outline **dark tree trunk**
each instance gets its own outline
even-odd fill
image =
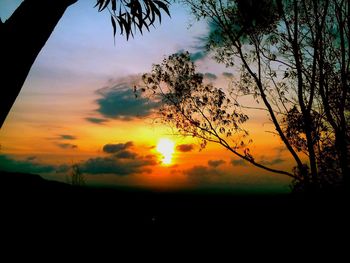
[[[61,18],[68,7],[78,0],[24,0],[22,3],[8,20],[3,23],[0,22],[0,33],[1,71],[0,76],[1,80],[0,103],[0,128],[1,128],[8,114],[18,95],[34,61],[50,36],[58,22]]]
[[[349,145],[346,131],[345,131],[341,129],[336,134],[336,141],[335,143],[337,151],[343,178],[342,177],[343,181],[344,190],[349,190],[349,158],[348,153],[349,149]]]

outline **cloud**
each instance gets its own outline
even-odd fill
[[[60,139],[63,140],[76,140],[77,138],[75,136],[66,134],[61,134],[63,135],[59,135]]]
[[[138,154],[128,151],[121,151],[115,154],[116,159],[117,158],[122,159],[136,159],[137,155]]]
[[[147,156],[143,157],[136,154],[134,154],[135,158],[132,159],[128,158],[119,158],[116,156],[101,157],[93,158],[89,159],[80,165],[81,171],[85,173],[94,174],[112,174],[120,176],[125,176],[137,173],[148,173],[151,171],[148,166],[153,166],[157,164],[155,156]]]
[[[195,62],[204,59],[208,54],[208,53],[205,49],[205,47],[201,46],[197,46],[195,47],[194,48],[199,51],[197,51],[193,53],[191,52],[189,53],[191,61]],[[186,50],[182,49],[179,50],[175,53],[177,54],[181,54],[187,52]]]
[[[131,84],[125,83],[121,83],[109,88],[109,87],[98,90],[96,93],[102,97],[96,100],[99,107],[97,110],[104,118],[115,119],[121,120],[128,121],[132,120],[136,118],[140,118],[149,116],[160,106],[159,102],[153,102],[146,98],[139,96],[136,98]],[[92,120],[96,123],[96,119]]]
[[[274,150],[276,150],[278,156],[279,156],[285,152],[288,151],[286,147],[284,146],[277,146],[279,147],[275,147]]]
[[[149,155],[143,156],[139,155],[135,152],[128,150],[134,146],[134,142],[130,141],[129,142],[116,144],[107,144],[103,146],[103,151],[109,155],[105,157],[101,157],[91,158],[84,162],[79,165],[82,172],[92,174],[112,174],[120,176],[125,176],[137,173],[147,173],[151,172],[150,167],[155,165],[158,163],[155,155]]]
[[[132,141],[128,141],[130,142],[115,144],[107,144],[103,146],[103,150],[105,153],[109,153],[109,154],[113,153],[117,153],[121,151],[131,147],[132,145],[133,147],[133,143]]]
[[[207,72],[207,73],[204,74],[204,78],[211,80],[216,80],[217,78],[217,76],[215,74]]]
[[[12,172],[31,173],[47,173],[52,172],[55,170],[55,166],[50,165],[40,164],[36,162],[33,161],[35,158],[32,160],[28,160],[28,158],[25,160],[17,160],[10,156],[6,155],[0,155],[0,169],[6,171]]]
[[[207,55],[207,52],[205,51],[197,51],[199,52],[191,53],[190,54],[190,59],[194,62],[204,59]]]
[[[195,166],[189,169],[184,171],[185,174],[190,177],[194,177],[203,176],[207,175],[209,170],[208,167],[204,166]]]
[[[187,170],[184,170],[183,173],[187,176],[190,181],[197,183],[211,183],[218,179],[220,177],[228,177],[232,174],[228,171],[223,170],[214,168],[215,167],[210,167],[199,165],[191,168]]]
[[[67,173],[71,168],[72,167],[66,164],[61,164],[63,165],[60,165],[55,168],[55,172],[58,173]]]
[[[105,124],[103,123],[108,122],[108,120],[103,118],[88,117],[84,119],[92,123],[97,124]]]
[[[77,139],[77,137],[69,134],[61,134],[56,137],[47,139],[56,141],[53,143],[60,148],[63,149],[76,149],[79,147],[75,144],[74,144],[66,142],[67,141],[72,141]]]
[[[222,74],[224,77],[231,78],[234,76],[232,73],[227,72],[223,72]]]
[[[232,165],[235,166],[248,166],[248,162],[242,159],[237,159],[239,160],[232,159],[231,162]]]
[[[57,143],[57,147],[58,146],[63,149],[77,149],[78,147],[77,145],[68,143]]]
[[[216,168],[217,167],[223,164],[225,164],[225,161],[223,160],[209,160],[208,163],[209,166],[212,167]]]
[[[262,157],[263,160],[260,163],[264,165],[275,165],[280,164],[284,162],[285,162],[285,160],[279,157],[276,158],[271,160],[265,160],[264,161],[265,157]]]
[[[176,148],[177,151],[184,152],[189,152],[193,150],[194,149],[194,145],[192,144],[180,144],[182,145],[178,145]]]
[[[37,157],[35,156],[30,156],[26,158],[26,161],[33,161],[37,159]]]

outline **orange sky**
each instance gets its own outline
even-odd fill
[[[132,81],[141,74],[150,71],[152,63],[158,63],[166,56],[182,50],[188,50],[194,54],[202,54],[197,50],[200,46],[199,39],[207,30],[206,24],[200,23],[187,27],[191,20],[187,10],[175,5],[172,10],[172,19],[164,18],[162,24],[143,37],[137,36],[128,42],[123,37],[117,37],[115,47],[113,43],[112,30],[107,17],[98,13],[85,1],[81,1],[69,8],[35,62],[17,100],[0,132],[1,153],[0,169],[22,169],[29,168],[28,172],[38,173],[50,179],[65,181],[71,165],[75,163],[84,165],[94,172],[84,174],[89,184],[106,185],[123,185],[163,189],[192,189],[211,188],[250,191],[288,191],[289,178],[263,171],[241,162],[221,146],[209,144],[205,150],[200,151],[196,140],[172,135],[169,128],[153,123],[154,118],[151,112],[144,112],[146,105],[135,105],[128,96],[127,86],[132,87]],[[253,140],[251,148],[257,160],[264,160],[279,169],[290,169],[293,165],[288,154],[282,150],[280,142],[269,131],[273,130],[269,124],[264,112],[253,113],[247,127]],[[215,85],[224,88],[228,86],[228,79],[223,74],[224,72],[235,73],[234,69],[229,69],[217,64],[208,56],[204,56],[195,61],[200,72],[213,74]],[[161,156],[155,148],[160,138],[167,138],[175,142],[175,151],[171,165],[165,166],[160,163]],[[118,163],[112,163],[111,154],[103,150],[106,145],[125,147],[123,154],[129,153],[133,158],[118,159]],[[108,165],[106,173],[99,174],[93,165]],[[5,1],[0,6],[0,10],[11,9],[10,4]],[[188,145],[188,151],[180,151],[180,145]],[[128,113],[116,115],[118,111],[129,110]],[[115,100],[116,109],[110,104],[110,100]],[[126,146],[127,142],[132,142],[130,146]],[[7,14],[1,13],[2,19]],[[135,115],[128,114],[133,111]]]

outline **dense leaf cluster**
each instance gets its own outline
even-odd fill
[[[95,7],[97,7],[98,11],[102,11],[106,9],[110,12],[111,17],[111,21],[113,29],[113,34],[115,38],[117,30],[117,23],[120,30],[120,34],[124,34],[128,40],[131,35],[133,37],[137,30],[142,34],[144,28],[149,31],[151,26],[153,26],[155,22],[157,17],[161,23],[161,11],[163,10],[166,14],[170,16],[170,13],[168,7],[170,1],[164,0],[101,0],[97,0]]]

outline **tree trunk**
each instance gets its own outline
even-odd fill
[[[349,188],[349,157],[348,153],[349,149],[348,137],[346,131],[345,131],[341,129],[337,131],[336,135],[336,139],[335,143],[337,151],[343,178],[342,178],[344,189],[345,191],[350,189]]]
[[[0,20],[0,47],[2,68],[0,76],[1,80],[0,107],[0,129],[6,118],[20,91],[33,63],[53,31],[58,22],[61,18],[68,7],[78,0],[24,0],[21,4],[9,19],[3,23]]]

